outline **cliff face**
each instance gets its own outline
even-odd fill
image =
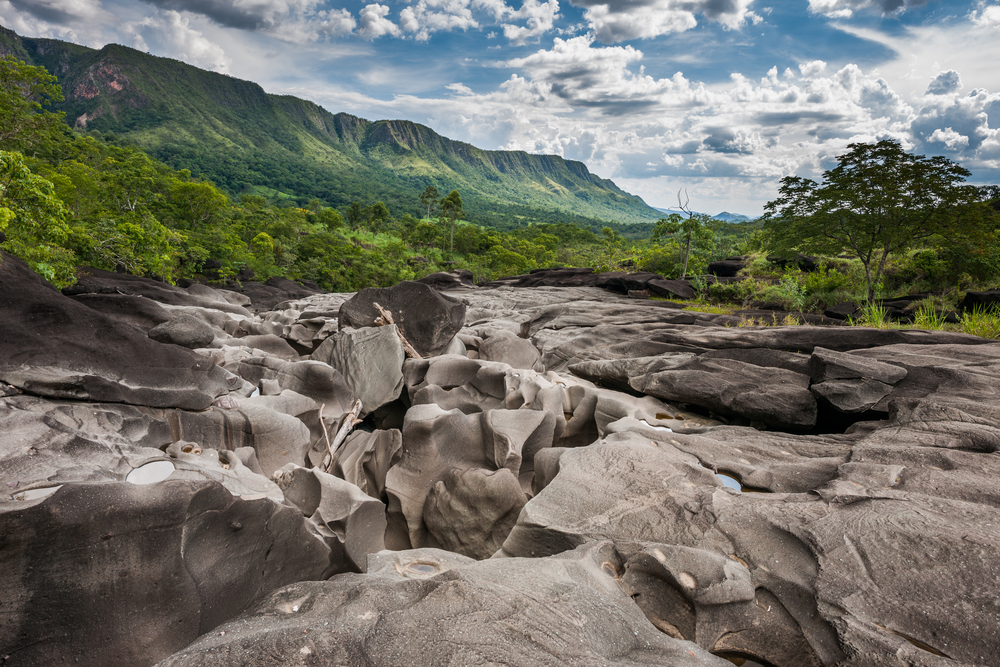
[[[60,79],[65,98],[57,110],[66,111],[67,122],[80,129],[112,133],[178,168],[189,168],[233,193],[258,185],[301,197],[317,197],[335,205],[362,198],[412,203],[427,184],[444,191],[459,189],[469,211],[501,209],[512,206],[622,222],[651,222],[661,215],[638,198],[591,174],[585,165],[552,155],[534,155],[519,151],[489,151],[443,137],[426,126],[404,120],[370,121],[344,113],[332,114],[315,103],[290,96],[268,94],[259,85],[113,44],[96,50],[56,40],[23,38],[7,30],[0,31],[0,50],[46,68]]]

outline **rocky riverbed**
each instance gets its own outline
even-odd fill
[[[0,284],[0,665],[365,665],[912,666],[996,665],[1000,635],[1000,344],[963,334],[821,326],[738,327],[738,320],[625,297],[583,282],[571,271],[474,287],[461,273],[355,294],[323,294],[286,280],[225,290],[187,282],[183,287],[93,269],[62,294],[16,259],[2,254]]]

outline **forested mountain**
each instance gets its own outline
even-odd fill
[[[59,79],[65,99],[52,107],[65,112],[67,122],[78,129],[116,135],[118,141],[136,146],[177,169],[190,169],[193,175],[209,179],[231,195],[249,192],[279,199],[289,196],[301,205],[314,198],[334,207],[382,200],[395,214],[420,213],[419,194],[430,184],[442,192],[460,189],[467,212],[481,222],[505,227],[527,221],[576,222],[592,228],[598,220],[650,224],[662,215],[615,185],[590,173],[584,164],[550,155],[534,155],[519,151],[488,151],[443,137],[427,127],[404,120],[371,122],[345,113],[332,114],[316,104],[294,97],[267,94],[259,85],[113,44],[97,50],[57,40],[25,38],[0,28],[0,55],[9,53],[47,69]]]

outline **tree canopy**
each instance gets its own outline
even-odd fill
[[[45,68],[31,66],[11,55],[0,57],[0,150],[22,150],[37,132],[60,126],[63,114],[55,114],[42,111],[43,105],[63,100],[61,89],[55,76],[50,75]]]
[[[869,301],[873,300],[889,256],[936,235],[946,236],[961,233],[964,225],[972,224],[982,206],[978,188],[962,184],[971,172],[943,157],[930,157],[908,154],[897,141],[883,140],[873,144],[855,143],[848,146],[849,152],[839,157],[837,167],[824,173],[822,184],[796,175],[782,179],[778,198],[765,205],[765,227],[772,248],[783,253],[805,252],[831,254],[847,252],[857,256],[864,267]]]

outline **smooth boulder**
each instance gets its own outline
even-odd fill
[[[377,303],[391,313],[395,323],[402,331],[407,339],[422,356],[433,356],[444,353],[457,333],[464,325],[466,306],[461,302],[422,283],[414,282],[403,282],[391,288],[365,288],[343,303],[339,312],[338,325],[342,331],[346,327],[356,328],[373,327],[380,316],[373,304]]]
[[[171,407],[195,410],[207,408],[217,397],[239,387],[239,380],[203,357],[181,347],[157,343],[129,324],[87,307],[60,293],[19,259],[2,252],[0,259],[0,333],[0,380],[33,394],[57,398],[124,403],[165,408]]]

